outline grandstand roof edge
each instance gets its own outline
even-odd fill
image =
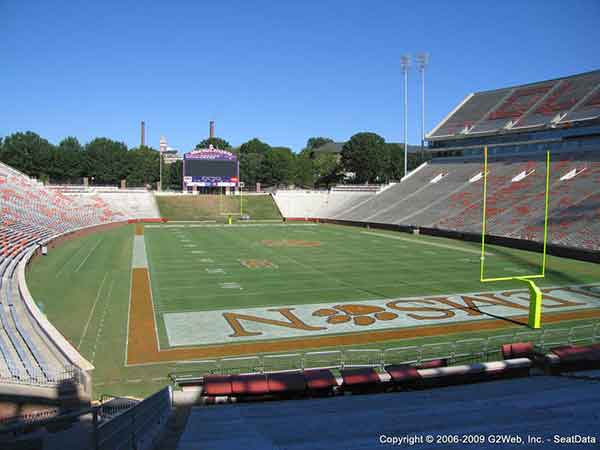
[[[548,79],[522,84],[511,85],[493,89],[478,91],[473,93],[474,95],[481,94],[485,94],[510,89],[514,89],[537,85],[550,82],[556,82],[561,80],[573,78],[595,73],[600,73],[600,69],[599,69],[578,73],[566,76],[559,77]]]

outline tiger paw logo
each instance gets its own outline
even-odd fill
[[[279,267],[269,260],[259,259],[249,259],[245,260],[239,260],[241,265],[249,269],[256,269],[267,268],[276,269]]]
[[[330,308],[323,308],[313,312],[312,316],[321,317],[327,317],[328,324],[341,324],[353,321],[355,325],[362,326],[366,326],[374,324],[377,320],[386,321],[396,319],[399,315],[387,311],[382,307],[366,305],[347,304],[345,305],[337,305]]]

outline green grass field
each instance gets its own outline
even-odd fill
[[[482,285],[479,281],[479,249],[476,244],[444,239],[360,228],[305,224],[256,224],[247,226],[187,226],[183,227],[145,226],[145,235],[154,304],[161,346],[168,347],[163,318],[164,313],[335,302],[340,303],[365,300],[523,288],[523,283],[514,281]],[[125,345],[127,333],[133,226],[124,227],[69,241],[33,262],[28,273],[28,282],[33,296],[52,322],[96,367],[94,374],[95,393],[144,395],[164,384],[169,371],[193,370],[194,363],[169,363],[137,367],[125,367]],[[540,286],[585,284],[599,281],[597,265],[549,256],[546,279],[540,281]],[[489,246],[488,275],[536,272],[540,259],[539,254]],[[467,336],[490,336],[495,332],[476,332],[450,336],[375,343],[360,348],[386,348],[463,338]],[[264,240],[279,242],[288,241],[318,242],[319,246],[266,246]],[[270,261],[272,268],[249,269],[239,261],[250,259]],[[234,284],[244,289],[224,288]]]
[[[188,196],[155,196],[162,216],[172,221],[198,221],[215,220],[223,223],[229,214],[237,215],[241,212],[250,216],[251,220],[281,220],[281,216],[270,195],[242,195],[240,200],[240,196],[208,195]],[[240,209],[240,201],[242,204]]]

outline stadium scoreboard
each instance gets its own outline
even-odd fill
[[[211,146],[209,148],[196,150],[184,154],[183,163],[183,181],[184,187],[234,187],[239,185],[239,163],[235,154],[224,150],[216,149]]]

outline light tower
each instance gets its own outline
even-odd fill
[[[165,137],[161,136],[160,140],[159,149],[159,190],[162,191],[162,176],[163,156],[164,153],[167,149],[167,141]]]
[[[408,86],[408,71],[410,67],[411,63],[411,58],[410,54],[406,54],[401,57],[401,65],[404,76],[404,177],[407,173],[408,160],[407,156],[408,152]]]
[[[425,69],[429,62],[429,54],[426,52],[422,52],[417,55],[416,60],[418,65],[421,76],[421,86],[422,90],[421,95],[421,111],[422,115],[421,120],[421,149],[422,155],[424,151],[425,131]]]

